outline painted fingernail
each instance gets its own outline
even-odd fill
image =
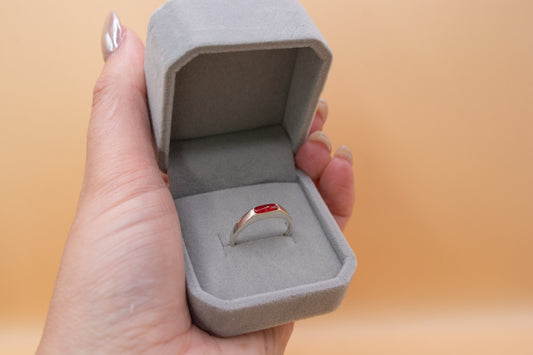
[[[117,14],[114,11],[110,12],[105,21],[101,41],[101,47],[104,60],[105,61],[115,52],[120,45],[122,40],[122,35],[123,33],[121,24]]]
[[[316,131],[309,135],[309,140],[319,142],[323,144],[327,147],[329,152],[333,151],[332,150],[332,147],[331,142],[326,134],[322,131]]]
[[[353,157],[350,149],[346,146],[343,145],[339,147],[335,153],[335,157],[341,158],[347,160],[352,166],[353,164]]]
[[[328,104],[326,100],[321,98],[318,104],[317,109],[318,114],[319,114],[323,121],[324,123],[327,119],[328,113],[329,107],[328,109]]]

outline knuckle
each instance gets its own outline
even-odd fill
[[[102,110],[104,109],[109,110],[115,106],[119,98],[118,91],[116,87],[116,81],[114,76],[108,74],[104,74],[100,76],[95,84],[93,91],[93,101],[92,106],[93,110]]]

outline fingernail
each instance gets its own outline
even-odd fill
[[[325,145],[328,149],[329,153],[330,152],[332,151],[332,147],[331,142],[326,134],[322,131],[316,131],[309,135],[309,140],[313,141],[320,142]]]
[[[328,104],[326,100],[321,98],[319,101],[317,108],[317,111],[324,123],[327,119],[328,113],[329,107],[328,109]]]
[[[353,157],[350,149],[346,146],[343,145],[339,147],[335,153],[335,157],[341,158],[346,160],[351,164],[349,165],[353,165]]]
[[[102,52],[104,60],[105,61],[115,52],[120,45],[122,38],[122,27],[119,19],[117,14],[114,11],[110,12],[105,21],[102,35],[101,44]]]

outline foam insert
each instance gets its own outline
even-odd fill
[[[175,201],[180,219],[184,241],[200,285],[204,291],[218,298],[227,300],[281,290],[335,278],[343,264],[332,247],[298,182],[290,183],[268,183],[215,191],[181,198]],[[234,225],[243,214],[255,206],[272,202],[280,203],[292,217],[294,230],[292,236],[282,236],[286,228],[284,221],[277,219],[267,219],[251,225],[238,236],[239,242],[233,246],[229,245],[230,234]]]
[[[168,172],[171,192],[175,198],[233,187],[270,182],[288,182],[296,180],[296,172],[293,155],[288,137],[283,128],[279,125],[265,128],[246,131],[235,132],[195,139],[181,140],[173,140],[170,145],[169,166]]]

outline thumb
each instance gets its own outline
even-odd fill
[[[87,146],[87,157],[83,192],[104,193],[124,188],[142,189],[164,186],[154,155],[147,103],[144,70],[144,46],[138,37],[134,32],[122,27],[115,13],[111,13],[104,29],[103,43],[105,63],[103,71],[94,88],[92,111],[88,129]],[[123,190],[119,195],[124,197]]]

